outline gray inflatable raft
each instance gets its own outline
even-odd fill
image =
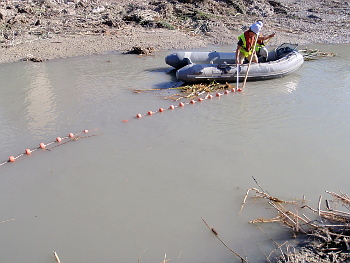
[[[179,69],[189,64],[220,64],[224,63],[233,64],[235,63],[235,53],[229,53],[213,51],[211,52],[179,52],[171,54],[167,56],[166,55],[165,61],[167,64],[177,69]]]
[[[247,81],[262,80],[282,77],[298,69],[303,63],[303,56],[295,49],[298,45],[290,44],[284,44],[273,51],[269,52],[267,62],[252,63],[248,75]],[[176,71],[176,78],[186,83],[196,83],[212,81],[223,82],[236,82],[237,78],[237,67],[235,63],[235,53],[224,53],[217,52],[215,53],[224,54],[229,58],[221,63],[196,64],[191,61],[186,61],[190,63]],[[239,66],[239,82],[243,81],[247,72],[248,64],[244,64]],[[192,54],[191,58],[196,58],[196,55],[200,55],[204,59],[203,52],[191,52],[194,53],[201,53],[199,54]],[[217,60],[223,59],[223,56],[219,56]]]

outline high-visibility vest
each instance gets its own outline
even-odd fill
[[[245,37],[245,33],[244,33],[239,36],[238,35],[238,40],[242,40],[243,44],[242,49],[241,47],[240,52],[244,54],[245,58],[246,57],[250,56],[253,52],[253,50],[251,47],[249,51],[247,49],[247,42]],[[255,40],[255,38],[253,38],[253,43]],[[253,44],[252,42],[251,44]]]
[[[265,47],[265,45],[263,41],[261,39],[260,41],[258,40],[256,44],[256,46],[255,50],[258,52],[260,49],[261,48]]]

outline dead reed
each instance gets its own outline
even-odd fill
[[[249,222],[256,226],[269,237],[276,247],[269,255],[265,254],[266,258],[266,262],[287,263],[317,263],[350,262],[350,200],[349,196],[343,193],[338,194],[334,192],[326,191],[330,198],[325,200],[323,207],[322,204],[322,195],[319,199],[317,209],[307,205],[305,199],[288,201],[272,196],[259,185],[253,177],[259,188],[252,188],[248,189],[242,203],[240,214],[247,204],[249,195],[255,191],[254,199],[265,200],[276,214],[271,219],[258,218]],[[296,245],[290,245],[288,240],[280,245],[272,239],[260,226],[261,223],[277,223],[292,230],[293,237],[298,237],[301,241]],[[227,245],[223,241],[216,230],[208,225],[206,221],[202,218],[203,221],[219,241],[243,262],[249,263],[248,259],[241,256]]]
[[[324,208],[322,208],[322,196],[320,196],[317,209],[305,204],[305,198],[300,201],[287,201],[271,196],[268,192],[254,188],[252,188],[247,191],[243,201],[241,211],[246,203],[248,196],[251,191],[255,191],[255,198],[267,199],[267,204],[277,212],[277,215],[270,219],[265,219],[259,218],[248,222],[253,224],[278,222],[283,226],[291,229],[294,236],[299,236],[302,240],[309,241],[304,244],[309,248],[307,250],[303,249],[303,245],[299,245],[297,249],[286,244],[280,245],[277,247],[281,254],[274,260],[270,259],[272,252],[267,258],[268,262],[292,263],[311,262],[350,262],[350,210],[349,212],[350,199],[348,195],[342,193],[338,194],[334,192],[327,191],[325,192],[331,196],[331,200],[326,198]],[[311,212],[313,219],[306,215],[305,209]],[[310,249],[310,240],[312,240],[312,249]]]
[[[317,49],[313,50],[309,49],[306,48],[298,51],[303,55],[305,61],[308,61],[315,60],[320,57],[332,57],[337,56],[333,53],[329,52],[324,52],[320,51]]]

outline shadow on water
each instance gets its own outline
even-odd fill
[[[176,69],[171,67],[166,67],[168,68],[158,68],[148,69],[144,71],[157,73],[162,72],[164,72],[167,77],[170,77],[165,81],[157,83],[154,84],[156,90],[157,89],[164,89],[175,88],[180,86],[184,83],[182,81],[178,81],[176,77]]]
[[[181,86],[182,84],[183,86],[183,82],[179,81],[173,81],[169,82],[163,82],[155,85],[156,89],[161,89],[163,90],[176,88]]]
[[[159,68],[147,69],[144,71],[151,72],[163,72],[168,73],[174,70],[174,74],[176,73],[176,69],[167,67],[168,68]]]

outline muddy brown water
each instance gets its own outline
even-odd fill
[[[179,104],[163,98],[179,91],[166,89],[177,84],[173,72],[164,62],[164,57],[171,52],[159,52],[154,56],[142,57],[109,53],[96,56],[52,60],[41,63],[17,63],[0,65],[0,163],[29,149],[36,149],[41,142],[46,144],[71,133],[76,134],[88,129],[78,140],[64,140],[60,146],[56,143],[0,166],[0,237],[0,262],[55,262],[52,251],[56,251],[62,263],[67,262],[163,262],[165,258],[175,262],[241,262],[218,241],[201,220],[202,217],[215,229],[228,246],[252,262],[264,262],[265,256],[261,250],[268,254],[275,248],[268,236],[247,222],[258,217],[272,217],[276,214],[265,202],[249,199],[243,211],[238,214],[247,189],[257,186],[252,177],[273,196],[289,199],[306,197],[313,206],[317,205],[319,195],[325,195],[324,190],[349,193],[350,174],[350,45],[309,45],[322,51],[337,53],[336,57],[307,62],[293,74],[279,79],[248,83],[242,93],[230,94],[137,119],[136,115]],[[290,237],[290,232],[275,223],[261,226],[274,240],[281,243]],[[131,89],[165,89],[134,93]],[[229,47],[217,47],[216,50],[229,51]]]

